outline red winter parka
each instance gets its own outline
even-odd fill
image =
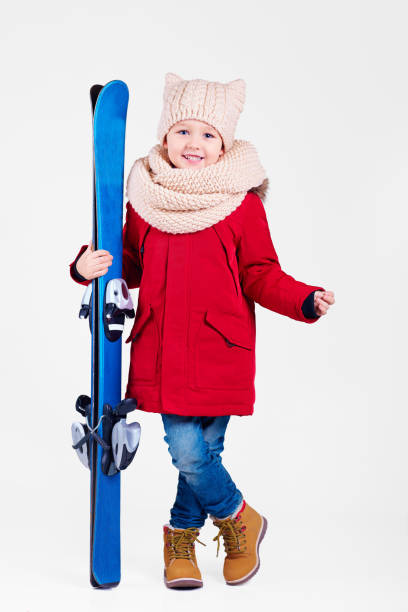
[[[131,356],[126,396],[136,398],[139,409],[151,412],[196,416],[249,415],[253,413],[255,397],[255,301],[266,308],[299,321],[311,323],[317,320],[304,317],[301,306],[310,293],[325,288],[303,283],[282,271],[271,238],[263,203],[256,193],[249,191],[239,207],[223,220],[204,230],[183,234],[173,234],[161,231],[147,223],[128,202],[123,233],[123,276],[129,288],[140,288],[134,325],[126,342],[130,344]],[[72,279],[76,280],[74,264],[85,249],[84,245],[70,266]]]

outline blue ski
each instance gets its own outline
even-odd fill
[[[128,88],[122,81],[112,81],[101,90],[96,101],[93,122],[94,167],[95,171],[93,240],[94,250],[107,249],[114,257],[107,274],[93,281],[92,320],[92,407],[91,418],[92,426],[96,427],[103,412],[104,402],[116,407],[121,398],[121,340],[111,343],[104,336],[103,310],[100,303],[104,297],[106,284],[110,278],[120,278],[122,274],[123,179],[125,130],[128,99]],[[120,553],[120,472],[110,476],[103,474],[101,468],[102,446],[93,442],[91,452],[91,526],[90,577],[92,586],[105,587],[116,586],[120,581],[121,572]],[[97,431],[102,437],[102,423]]]
[[[78,396],[76,408],[86,419],[86,424],[74,423],[72,427],[73,446],[83,464],[90,468],[90,581],[95,588],[109,588],[118,585],[121,577],[120,524],[120,471],[126,468],[133,458],[139,444],[140,428],[138,423],[126,424],[126,415],[136,407],[136,401],[132,399],[121,400],[121,340],[125,316],[134,317],[133,305],[125,282],[121,279],[122,267],[123,184],[125,132],[128,97],[128,88],[124,82],[115,79],[104,86],[96,85],[90,89],[93,117],[93,139],[94,183],[93,210],[93,250],[105,249],[113,255],[113,261],[106,274],[95,279],[89,284],[81,305],[80,318],[89,318],[92,335],[91,382],[91,397],[84,395]]]

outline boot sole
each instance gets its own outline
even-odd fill
[[[166,574],[164,569],[164,582],[168,588],[199,588],[203,586],[202,580],[191,578],[185,577],[187,578],[182,578],[176,579],[169,581],[166,578]]]
[[[239,579],[231,581],[226,581],[227,584],[233,586],[242,584],[246,582],[254,576],[258,571],[260,566],[259,547],[265,535],[268,525],[267,519],[264,517],[262,517],[263,521],[262,527],[258,536],[256,551],[257,553],[257,563],[254,569],[250,571],[247,575]]]

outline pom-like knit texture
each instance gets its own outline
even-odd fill
[[[233,146],[235,130],[239,116],[244,106],[246,85],[244,80],[238,79],[225,84],[218,82],[212,82],[201,79],[187,81],[173,73],[166,73],[165,78],[165,85],[163,97],[163,108],[157,132],[159,144],[163,145],[164,137],[173,125],[181,120],[196,119],[207,123],[217,129],[223,139],[225,152]]]
[[[215,163],[202,168],[176,168],[172,166],[165,149],[159,145],[155,145],[150,151],[147,157],[139,158],[134,164],[130,172],[127,183],[127,197],[133,207],[148,223],[162,231],[173,233],[186,233],[198,231],[211,226],[223,219],[239,206],[249,189],[263,184],[266,173],[260,162],[256,149],[249,141],[235,140],[232,147]]]

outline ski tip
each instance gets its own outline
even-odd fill
[[[110,86],[115,86],[119,85],[122,87],[126,88],[126,90],[128,89],[127,84],[123,81],[119,79],[115,79],[110,81],[105,85],[105,87]]]
[[[100,92],[103,88],[103,86],[98,84],[94,84],[90,89],[90,95],[92,107],[92,111],[94,112],[97,100]]]
[[[105,89],[113,87],[118,87],[122,88],[129,94],[128,86],[124,81],[117,79],[110,81],[104,85],[96,84],[92,85],[90,89],[90,95],[92,100],[96,102],[97,99],[102,89]]]
[[[105,102],[108,101],[108,109],[113,104],[114,104],[119,114],[126,116],[127,109],[129,98],[129,91],[126,83],[120,80],[112,80],[103,86],[95,85],[90,89],[91,93],[92,111],[94,119],[98,113],[98,109],[102,106],[105,106]]]
[[[95,92],[99,93],[100,91],[103,87],[104,86],[99,84],[95,84],[91,86],[90,90],[91,94]]]
[[[123,90],[123,94],[127,96],[128,99],[129,95],[129,92],[127,84],[123,81],[118,79],[114,80],[112,80],[106,83],[106,85],[102,88],[105,92],[108,88],[109,89]]]

